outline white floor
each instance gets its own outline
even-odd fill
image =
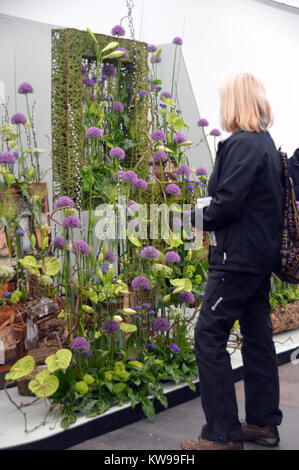
[[[32,432],[24,433],[24,420],[23,416],[9,401],[4,391],[0,391],[0,449],[3,449],[19,445],[26,444],[45,438],[54,433],[60,434],[63,440],[63,432],[58,421],[55,429],[50,429],[53,425],[53,419],[49,418],[47,424]],[[298,347],[298,358],[299,356],[299,329],[275,335],[274,339],[277,353],[288,351]],[[33,406],[23,409],[27,413],[28,429],[32,429],[42,421],[47,411],[42,401],[40,401]],[[236,350],[231,356],[232,367],[235,369],[243,365],[240,350]],[[17,403],[24,402],[31,402],[33,398],[20,397],[15,387],[8,391]],[[72,426],[79,426],[87,422],[85,416],[78,416],[77,422]],[[164,387],[166,392],[180,388],[183,385],[174,386],[172,385]],[[113,407],[104,414],[108,415],[117,412],[121,407]],[[121,408],[130,407],[128,404]]]

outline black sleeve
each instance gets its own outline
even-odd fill
[[[230,143],[223,154],[221,158],[223,158],[221,174],[218,186],[209,206],[202,209],[196,209],[191,215],[191,223],[195,227],[195,211],[197,217],[203,216],[203,231],[214,231],[229,224],[240,217],[247,198],[250,193],[257,172],[263,168],[265,161],[257,149],[253,147],[243,140],[238,139]]]

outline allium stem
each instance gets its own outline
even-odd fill
[[[204,128],[202,128],[203,136],[204,134],[204,139],[208,149],[210,157],[212,167],[213,169],[214,163],[214,162],[210,146],[208,142],[206,134]]]
[[[171,96],[173,96],[174,81],[175,75],[176,64],[177,50],[178,46],[176,44],[175,49],[175,53],[174,62],[172,78],[171,91]]]

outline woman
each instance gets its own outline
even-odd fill
[[[209,255],[210,271],[202,306],[195,330],[195,350],[199,373],[202,404],[207,421],[199,438],[181,442],[184,450],[230,449],[239,450],[243,448],[242,440],[251,440],[264,445],[277,445],[279,441],[277,426],[281,423],[282,414],[279,408],[279,381],[275,349],[272,337],[269,297],[271,273],[277,269],[279,265],[282,225],[282,209],[283,193],[281,164],[279,154],[267,129],[272,124],[272,115],[262,82],[248,73],[242,73],[225,84],[221,90],[221,115],[224,129],[233,134],[219,145],[207,192],[212,198],[209,206],[192,214],[192,222],[195,226],[195,217],[203,216],[203,231],[215,231],[217,246],[210,246]],[[244,370],[246,422],[241,424],[239,420],[230,357],[226,347],[232,326],[238,318],[243,337],[242,352]]]

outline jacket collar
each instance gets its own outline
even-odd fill
[[[293,155],[294,163],[295,165],[299,166],[299,148],[297,148],[294,153]]]

